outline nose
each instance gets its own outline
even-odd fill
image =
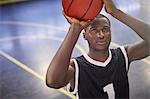
[[[104,38],[104,33],[101,31],[100,30],[97,34],[97,37],[102,38]]]

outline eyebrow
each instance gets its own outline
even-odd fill
[[[106,25],[101,28],[109,27],[110,29],[110,26]],[[95,26],[91,26],[90,29],[95,28],[97,28]]]
[[[103,26],[103,29],[105,27],[109,27],[110,29],[110,26]]]

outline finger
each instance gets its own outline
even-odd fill
[[[107,13],[108,13],[106,6],[104,8]]]
[[[65,18],[70,20],[70,16],[69,18],[63,11],[63,16],[64,14]]]
[[[71,24],[72,23],[71,19],[72,21],[71,17],[67,16],[64,12],[64,15],[68,22],[69,23]]]
[[[71,17],[67,16],[65,12],[63,11],[62,10],[63,15],[68,19],[71,19]]]
[[[63,10],[62,12],[65,17],[67,16]]]
[[[88,23],[92,21],[93,20],[89,20],[87,21]]]

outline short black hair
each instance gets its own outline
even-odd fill
[[[96,16],[96,19],[102,18],[106,18],[110,26],[111,24],[111,23],[109,19],[109,18],[102,14],[100,14]]]
[[[104,18],[108,21],[109,25],[110,26],[111,26],[111,22],[110,22],[109,18],[102,14],[100,14],[96,16],[94,20],[102,18]],[[87,27],[86,29],[85,27],[84,31],[86,32]]]

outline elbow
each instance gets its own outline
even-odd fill
[[[61,85],[59,82],[46,79],[46,84],[49,88],[58,89],[64,87],[62,86]]]

